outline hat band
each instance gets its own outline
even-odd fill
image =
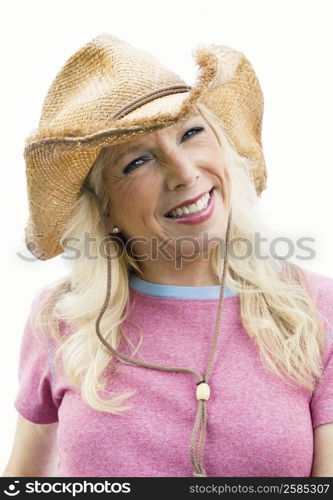
[[[190,91],[192,87],[184,85],[174,85],[157,90],[144,96],[137,99],[124,107],[112,116],[111,119],[120,118],[131,112],[141,106],[156,99],[167,95],[186,92]]]

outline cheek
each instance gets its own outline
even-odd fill
[[[115,216],[124,220],[124,214],[129,215],[128,220],[130,222],[145,214],[151,213],[151,208],[154,203],[153,193],[157,193],[157,186],[149,176],[138,175],[131,178],[125,179],[122,183],[118,182],[113,185],[109,185],[108,189],[109,205]]]
[[[224,202],[225,205],[228,206],[230,201],[231,195],[231,191],[232,187],[231,184],[231,180],[228,168],[227,167],[224,162],[222,162],[222,166],[219,170],[219,174],[221,185],[221,191]]]
[[[231,190],[231,179],[227,165],[226,166],[223,150],[219,146],[215,147],[216,148],[211,149],[210,156],[210,164],[214,170],[214,174],[218,179],[223,198],[226,202],[229,199]]]
[[[211,172],[218,177],[222,179],[225,175],[225,163],[223,151],[216,143],[210,143],[205,146],[207,147],[197,150],[197,160],[198,164],[204,166],[206,170]]]

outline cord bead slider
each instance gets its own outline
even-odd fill
[[[194,471],[192,475],[194,477],[207,477],[207,476],[206,472],[200,473],[198,473]]]
[[[197,400],[208,400],[210,396],[210,388],[208,384],[204,381],[200,381],[202,382],[197,383],[196,396]]]

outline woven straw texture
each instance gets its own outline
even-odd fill
[[[25,230],[26,245],[32,254],[42,260],[47,260],[64,252],[59,242],[66,223],[73,214],[74,204],[82,194],[82,185],[102,147],[123,142],[185,119],[199,101],[209,107],[221,119],[230,140],[239,154],[249,159],[253,166],[250,173],[258,195],[266,188],[266,171],[261,142],[261,134],[263,107],[263,97],[259,82],[251,64],[242,53],[226,46],[212,45],[195,49],[194,55],[198,70],[197,83],[191,88],[178,76],[163,65],[153,56],[109,34],[104,34],[96,37],[72,55],[56,76],[45,98],[37,131],[26,139],[24,151],[29,209],[29,217]]]

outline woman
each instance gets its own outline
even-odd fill
[[[30,215],[26,231],[27,246],[36,257],[46,260],[62,253],[71,261],[70,275],[36,296],[23,336],[20,361],[20,387],[14,404],[20,415],[15,445],[4,475],[47,475],[54,452],[56,435],[59,458],[57,476],[332,476],[333,466],[330,444],[333,435],[332,280],[288,262],[282,263],[255,246],[255,233],[265,233],[257,212],[257,198],[265,187],[266,173],[260,138],[263,101],[260,86],[252,67],[243,54],[222,45],[199,49],[195,55],[201,71],[197,85],[191,88],[155,58],[109,35],[100,35],[75,53],[57,75],[46,97],[38,131],[27,140],[25,149]]]

